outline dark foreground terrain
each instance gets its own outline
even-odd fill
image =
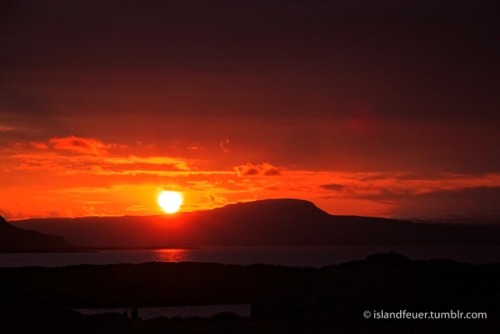
[[[360,261],[314,269],[261,265],[246,266],[196,263],[154,263],[99,266],[82,265],[57,268],[0,268],[0,333],[7,333],[500,333],[500,265],[469,265],[446,260],[413,261],[396,254],[379,254]],[[252,304],[252,316],[247,318],[227,313],[208,318],[169,319],[159,318],[150,320],[132,319],[122,313],[86,316],[73,310],[77,308],[118,307],[140,308],[149,306],[200,305],[206,304]],[[447,312],[451,310],[465,312],[485,312],[487,319],[395,320],[364,318],[364,311],[382,311],[395,312],[402,310],[410,312]]]

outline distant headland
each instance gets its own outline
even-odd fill
[[[270,199],[228,205],[224,207],[205,211],[178,213],[173,215],[139,216],[29,219],[12,222],[17,228],[26,228],[53,235],[59,235],[78,247],[108,247],[135,248],[219,246],[284,245],[494,245],[500,244],[500,225],[468,224],[418,223],[394,219],[370,217],[330,215],[308,201],[296,199]]]
[[[73,245],[63,238],[58,236],[45,234],[32,230],[28,230],[14,226],[6,222],[4,218],[0,215],[0,251],[7,252],[54,251],[65,251],[74,249]]]

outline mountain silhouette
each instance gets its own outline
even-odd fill
[[[294,199],[274,199],[228,205],[224,207],[205,211],[178,213],[173,215],[105,217],[64,218],[33,219],[15,222],[16,226],[28,228],[51,234],[61,235],[74,244],[83,247],[185,247],[210,246],[273,245],[385,245],[391,244],[406,245],[435,244],[439,245],[484,244],[498,244],[500,240],[500,226],[489,225],[441,224],[417,223],[393,219],[371,217],[330,215],[318,208],[311,202]]]
[[[41,251],[68,250],[74,247],[67,241],[61,237],[50,235],[46,235],[36,231],[19,228],[7,223],[4,218],[0,216],[0,251]]]

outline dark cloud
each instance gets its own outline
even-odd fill
[[[232,96],[244,97],[248,80],[256,80],[252,97],[267,101],[265,108],[254,108],[255,113],[300,117],[311,114],[327,116],[334,112],[338,116],[353,113],[352,106],[362,102],[378,116],[403,117],[479,115],[495,118],[499,52],[494,42],[499,26],[493,1],[437,1],[423,5],[416,1],[407,1],[402,5],[395,1],[385,1],[375,4],[365,1],[216,1],[209,4],[202,1],[13,1],[6,1],[3,24],[6,32],[1,37],[4,50],[0,64],[2,69],[48,70],[62,74],[70,70],[101,71],[110,69],[200,73],[215,75],[237,73],[241,75],[228,85]],[[211,79],[201,86],[210,87]]]
[[[323,184],[325,185],[321,185],[320,187],[327,190],[340,191],[342,191],[345,187],[344,185],[340,184]]]
[[[111,145],[104,144],[104,143],[98,140],[89,138],[81,138],[73,136],[61,138],[51,138],[50,142],[56,150],[64,150],[81,154],[100,155],[105,155],[109,152],[107,150]]]
[[[460,216],[496,216],[500,215],[500,208],[499,204],[500,192],[500,187],[489,187],[484,186],[480,187],[464,188],[453,190],[444,190],[428,192],[417,194],[406,194],[385,192],[379,195],[374,195],[368,196],[371,200],[387,202],[393,203],[395,206],[391,214],[398,217],[420,217],[437,218],[455,215]]]
[[[265,151],[259,158],[245,157],[238,161],[273,161],[280,165],[314,170],[401,171],[430,173],[441,170],[476,174],[500,171],[500,155],[496,154],[498,145],[500,54],[496,41],[500,28],[496,1],[377,1],[276,0],[266,1],[117,1],[2,0],[0,41],[3,51],[0,56],[0,126],[16,129],[7,134],[11,141],[44,139],[72,134],[115,142],[120,137],[136,141],[190,139],[208,147],[226,137],[231,142],[220,141],[220,149],[227,153],[237,146],[250,152]]]
[[[247,163],[247,164],[234,167],[237,172],[239,176],[254,176],[258,175],[269,176],[273,176],[280,175],[281,173],[280,169],[268,163],[256,164]]]
[[[264,171],[264,175],[267,176],[274,176],[282,174],[280,169],[275,167],[270,167],[272,168],[269,168]]]

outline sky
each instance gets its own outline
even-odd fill
[[[500,38],[499,6],[496,1],[381,1],[271,0],[267,1],[51,0],[2,0],[0,7],[0,214],[10,220],[37,217],[148,215],[162,212],[155,200],[161,190],[181,191],[185,197],[184,211],[205,210],[237,202],[271,198],[299,198],[311,201],[328,213],[393,217],[499,216],[500,212],[500,109]]]

